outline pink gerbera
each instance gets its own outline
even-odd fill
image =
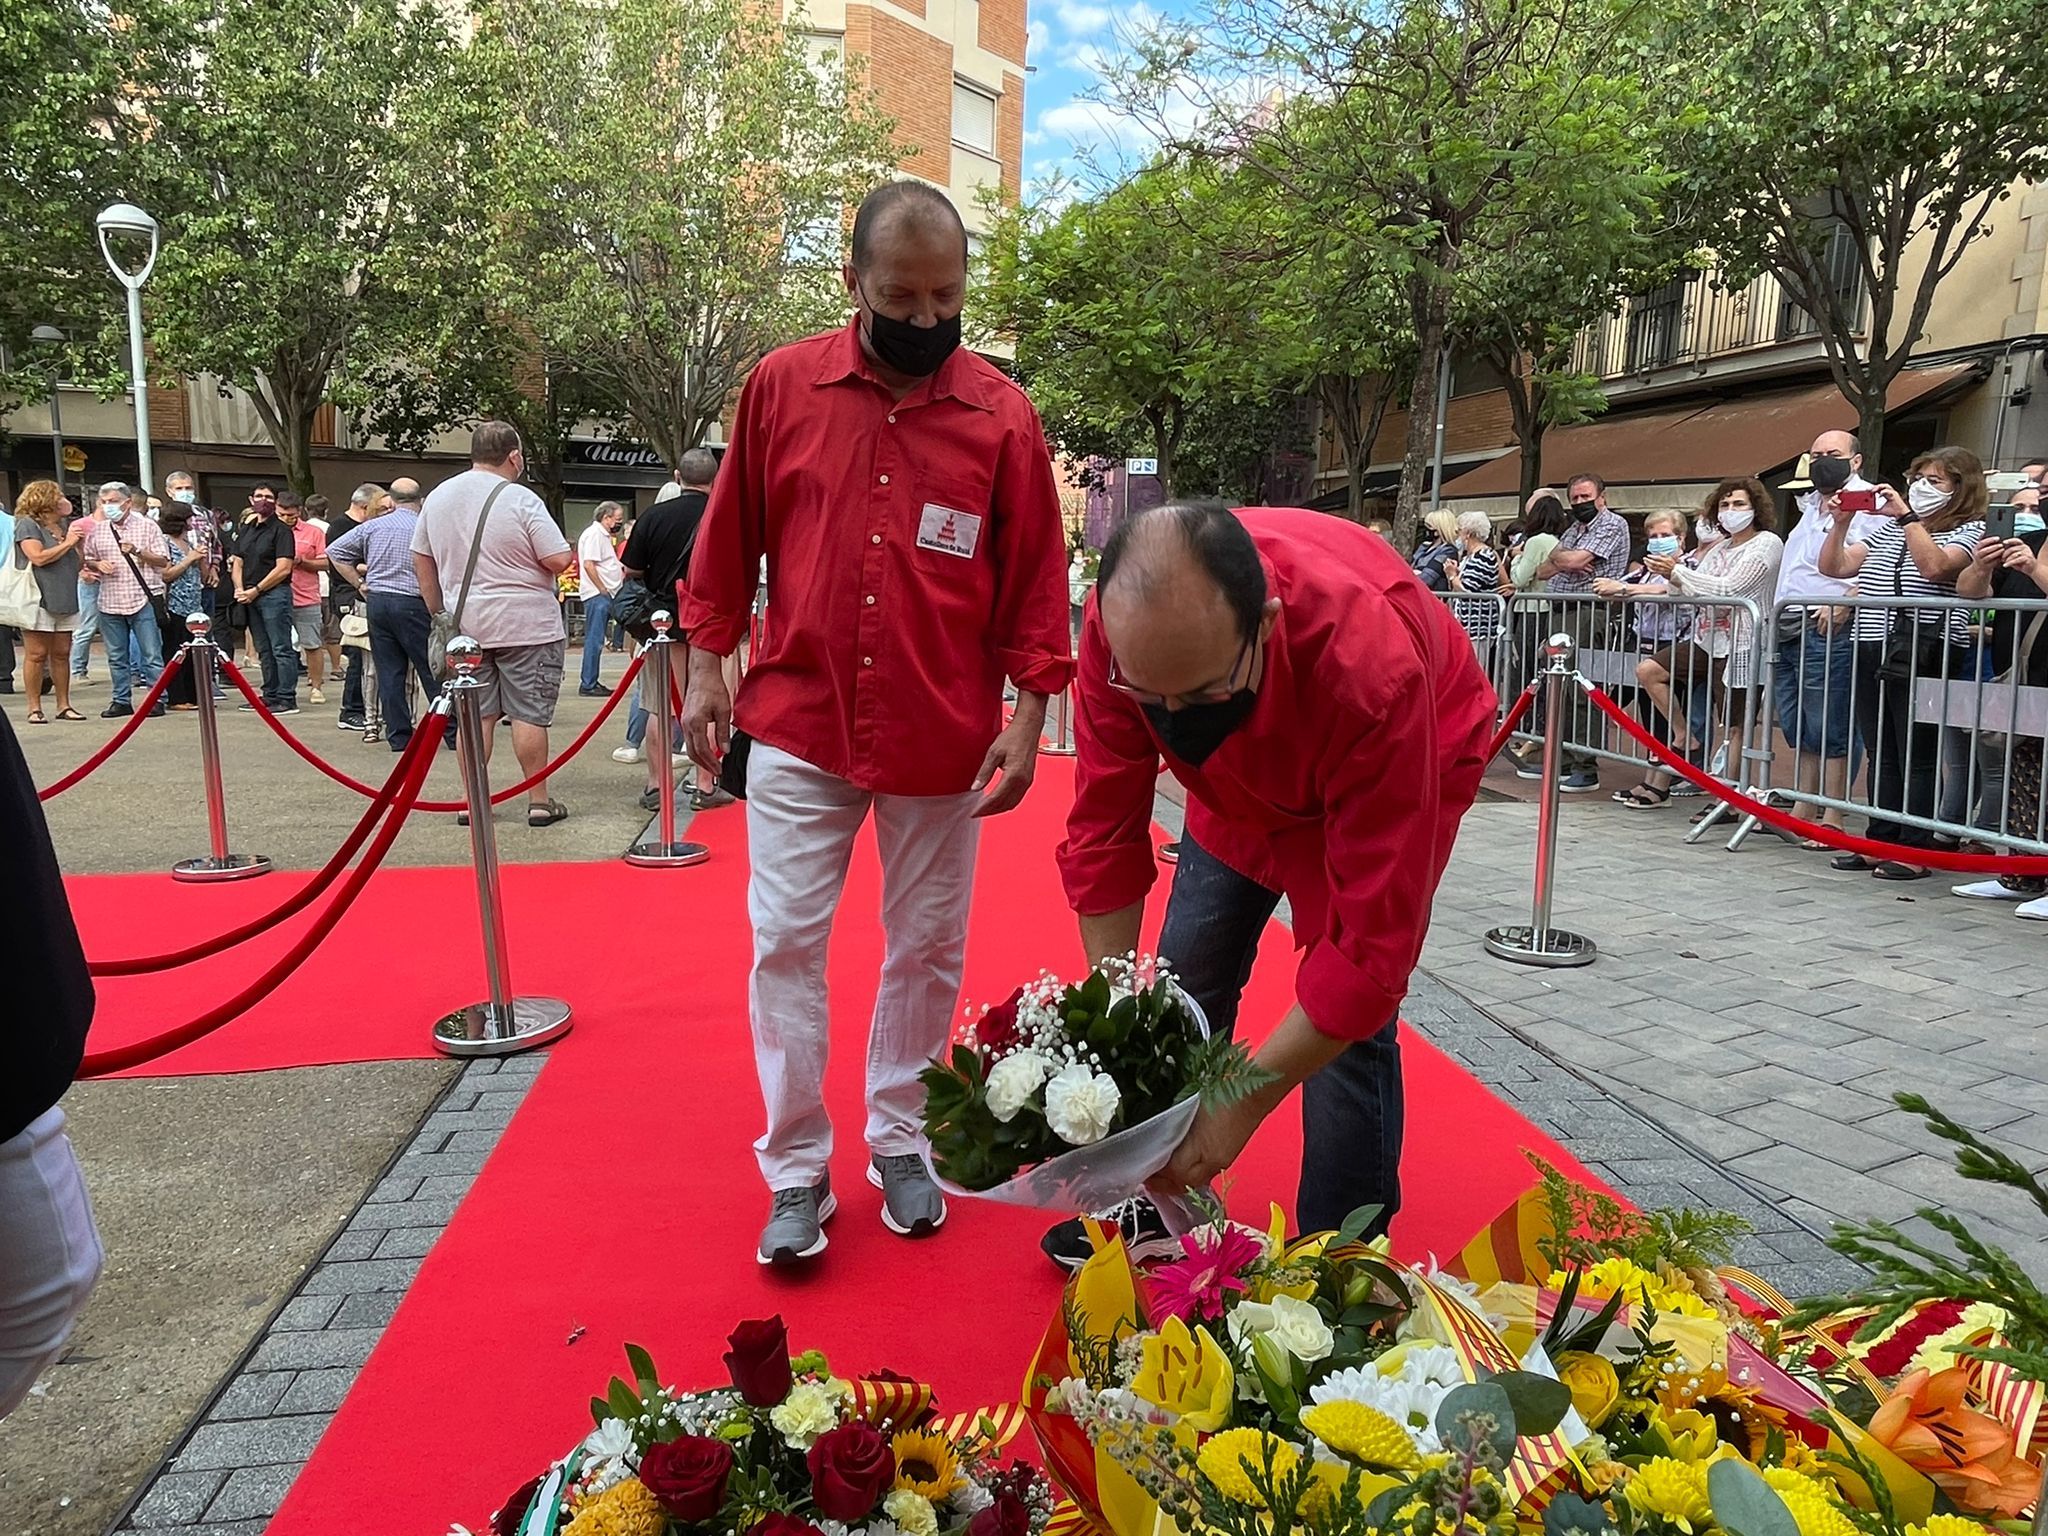
[[[1153,1270],[1149,1276],[1155,1322],[1172,1315],[1183,1320],[1221,1318],[1228,1293],[1246,1291],[1243,1273],[1265,1253],[1261,1240],[1239,1228],[1226,1226],[1183,1235],[1180,1240],[1186,1257]]]

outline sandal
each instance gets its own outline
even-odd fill
[[[31,725],[41,725],[49,723],[44,712],[39,709],[30,711],[25,717],[25,723]]]
[[[1627,808],[1638,809],[1663,808],[1670,800],[1670,790],[1653,785],[1645,781],[1627,789],[1615,792],[1611,797],[1613,801]]]
[[[1911,865],[1895,860],[1887,860],[1877,863],[1872,869],[1873,878],[1896,882],[1915,881],[1928,878],[1933,874],[1931,869]]]
[[[1859,853],[1844,852],[1830,860],[1830,867],[1839,871],[1849,872],[1869,870],[1875,867],[1871,861]]]
[[[569,814],[567,807],[560,802],[551,799],[539,804],[530,804],[528,808],[528,827],[533,828],[540,828],[552,825],[566,819]]]
[[[86,717],[74,708],[66,707],[58,712],[55,718],[60,721],[71,722],[83,722]]]

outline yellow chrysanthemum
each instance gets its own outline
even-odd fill
[[[943,1501],[961,1490],[966,1485],[954,1447],[944,1436],[920,1430],[906,1430],[895,1433],[892,1443],[898,1469],[893,1488],[916,1493],[935,1503]]]
[[[1857,1529],[1826,1490],[1827,1485],[1793,1471],[1780,1467],[1763,1468],[1763,1478],[1779,1495],[1791,1513],[1802,1536],[1856,1536]]]
[[[1307,1409],[1301,1416],[1301,1425],[1336,1453],[1379,1467],[1408,1470],[1417,1464],[1417,1450],[1411,1437],[1388,1414],[1368,1405],[1346,1401],[1334,1401]]]
[[[1240,1428],[1223,1431],[1205,1442],[1197,1454],[1197,1468],[1227,1501],[1255,1508],[1266,1508],[1265,1498],[1254,1485],[1250,1473],[1254,1468],[1276,1481],[1291,1474],[1299,1461],[1296,1451],[1278,1437],[1256,1429]]]
[[[629,1478],[583,1505],[561,1536],[663,1536],[669,1519],[655,1496],[637,1479]]]
[[[1621,1290],[1628,1302],[1640,1304],[1646,1296],[1656,1311],[1712,1320],[1717,1315],[1712,1306],[1688,1289],[1624,1258],[1612,1257],[1581,1273],[1579,1296],[1591,1300],[1604,1300]]]
[[[1981,1522],[1953,1514],[1934,1514],[1923,1524],[1908,1525],[1907,1536],[1996,1536],[1992,1529]]]
[[[1688,1534],[1711,1523],[1711,1510],[1707,1495],[1706,1466],[1658,1456],[1641,1466],[1627,1484],[1626,1496],[1631,1506],[1642,1515],[1660,1517]]]

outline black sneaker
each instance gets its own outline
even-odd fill
[[[1061,1270],[1070,1273],[1078,1270],[1093,1254],[1095,1250],[1082,1218],[1076,1217],[1053,1226],[1041,1240],[1041,1251]],[[1156,1207],[1150,1200],[1141,1197],[1125,1203],[1114,1215],[1128,1247],[1144,1242],[1170,1239],[1170,1234]],[[1099,1219],[1110,1219],[1107,1213]]]
[[[257,705],[251,702],[245,701],[237,706],[240,712],[248,712],[252,713],[257,712]],[[217,694],[216,699],[225,696]]]
[[[641,809],[651,812],[658,811],[660,803],[659,790],[651,788],[643,791],[639,798],[638,803]]]
[[[611,687],[602,683],[588,687],[578,687],[579,696],[588,697],[608,697],[614,691]]]
[[[125,717],[132,715],[134,711],[130,705],[122,704],[113,704],[101,712],[101,719],[111,719]]]
[[[272,708],[272,714],[279,717],[294,716],[301,712],[299,706],[294,702]]]
[[[367,721],[362,715],[344,715],[339,717],[337,721],[337,727],[342,730],[359,732],[367,730]]]
[[[166,716],[167,712],[167,707],[164,703],[159,703],[148,712],[148,716],[152,718]]]

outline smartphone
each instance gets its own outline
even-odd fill
[[[1838,510],[1845,514],[1874,513],[1877,506],[1877,495],[1874,489],[1851,490],[1846,489],[1838,493]]]
[[[2012,540],[2017,537],[2016,520],[2018,510],[2013,503],[1992,503],[1987,509],[1985,521],[1985,538],[1998,540]]]

